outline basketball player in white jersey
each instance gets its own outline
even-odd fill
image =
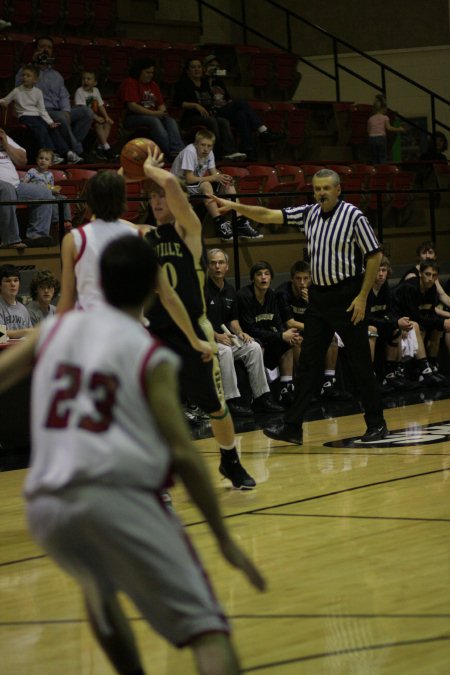
[[[64,237],[61,250],[62,262],[61,295],[57,308],[57,313],[63,313],[75,307],[88,311],[97,308],[103,300],[103,294],[100,287],[98,265],[101,253],[109,242],[126,234],[139,235],[141,228],[120,218],[126,207],[126,191],[124,178],[114,171],[100,171],[88,181],[86,188],[86,202],[94,218],[84,226],[74,229]],[[189,316],[183,304],[162,274],[158,274],[157,290],[162,303],[189,341],[193,349],[202,353],[202,358],[207,361],[212,357],[213,349],[207,341],[199,339],[194,330]]]
[[[158,261],[149,245],[137,237],[127,236],[108,244],[101,259],[101,279],[107,302],[100,305],[95,312],[69,312],[44,321],[35,335],[0,359],[0,389],[1,393],[34,370],[32,385],[32,461],[25,485],[28,523],[33,536],[49,555],[80,584],[93,632],[117,672],[123,675],[145,674],[133,636],[116,596],[120,590],[128,595],[148,622],[175,646],[189,645],[194,650],[198,672],[204,675],[234,675],[240,672],[238,661],[229,639],[229,626],[177,517],[161,503],[159,492],[172,471],[178,474],[211,528],[224,559],[242,571],[253,585],[263,591],[264,579],[232,539],[223,522],[208,474],[189,437],[177,395],[177,375],[178,357],[151,337],[139,321],[144,300],[150,298],[157,277]]]

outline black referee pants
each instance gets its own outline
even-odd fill
[[[345,344],[349,364],[355,381],[359,389],[360,396],[365,412],[366,426],[380,426],[384,423],[382,402],[371,361],[366,321],[360,322],[356,326],[351,323],[352,312],[345,311],[361,289],[362,278],[352,278],[330,287],[311,285],[309,292],[309,303],[305,315],[305,326],[300,358],[295,383],[295,400],[285,414],[285,423],[301,426],[310,401],[322,382],[325,356],[334,333],[338,333]]]

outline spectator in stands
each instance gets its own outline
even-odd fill
[[[175,159],[171,168],[172,173],[186,182],[187,190],[190,195],[200,195],[211,196],[213,192],[230,195],[236,193],[232,177],[227,174],[221,172],[216,168],[213,150],[215,139],[213,132],[206,128],[197,131],[194,143],[188,145]],[[205,206],[215,223],[217,236],[225,241],[230,240],[233,236],[231,222],[219,214],[216,204],[211,200],[205,200]],[[237,219],[238,235],[241,239],[259,239],[264,236],[254,229],[246,218],[240,217]]]
[[[240,395],[234,361],[242,361],[247,371],[251,390],[253,395],[253,409],[258,412],[275,413],[284,410],[273,401],[266,378],[261,345],[249,335],[243,331],[239,323],[235,288],[224,279],[228,269],[228,255],[220,249],[216,248],[208,251],[207,255],[208,265],[208,277],[205,296],[207,308],[207,315],[213,327],[216,341],[218,345],[218,355],[225,397],[228,407],[233,414],[251,414],[252,410],[239,405]]]
[[[406,132],[403,126],[395,127],[391,125],[390,120],[387,114],[388,109],[383,94],[377,94],[373,106],[373,112],[368,120],[367,127],[369,139],[369,144],[372,156],[372,160],[374,164],[382,164],[388,162],[387,139],[387,132],[398,133]]]
[[[40,71],[37,87],[42,91],[46,110],[54,121],[60,123],[60,130],[69,146],[67,159],[69,163],[77,163],[83,161],[83,142],[92,125],[93,113],[90,108],[78,106],[71,108],[69,94],[61,74],[52,67],[55,61],[53,54],[53,39],[49,36],[38,36],[36,40],[36,48],[31,61],[38,66]],[[16,84],[21,83],[23,67],[16,75]]]
[[[264,353],[264,364],[270,371],[279,367],[281,388],[279,402],[284,406],[291,402],[293,394],[293,350],[302,340],[297,328],[284,329],[275,292],[270,287],[274,274],[272,266],[266,261],[258,261],[250,269],[250,284],[240,289],[237,293],[237,302],[239,322],[242,330],[260,343]]]
[[[60,285],[58,280],[50,270],[46,269],[42,269],[37,271],[33,276],[30,285],[30,292],[32,300],[26,305],[33,327],[49,316],[55,314],[56,308],[52,302],[55,296],[59,291]]]
[[[0,128],[0,202],[7,201],[52,199],[52,193],[45,186],[21,182],[15,166],[25,165],[27,161],[26,151],[8,136],[4,130]],[[1,241],[0,248],[13,248],[20,249],[29,246],[49,246],[53,244],[52,240],[49,236],[52,214],[52,204],[28,205],[29,215],[26,233],[26,242],[21,241],[17,219],[15,206],[0,205],[0,233]]]
[[[132,65],[129,71],[129,76],[121,84],[119,90],[119,97],[123,103],[125,109],[124,128],[128,130],[143,128],[147,131],[150,138],[156,143],[167,158],[174,158],[184,147],[176,120],[169,116],[160,88],[154,80],[155,68],[155,62],[150,57],[144,57],[136,60]]]
[[[95,150],[95,154],[100,160],[115,161],[119,158],[118,154],[113,151],[108,140],[114,120],[109,116],[103,100],[97,85],[96,74],[91,71],[83,71],[82,76],[82,86],[75,91],[74,102],[75,106],[86,106],[93,110],[93,116],[94,126],[98,144]]]
[[[439,301],[437,289],[435,283],[438,277],[438,266],[435,261],[430,260],[419,263],[419,277],[412,278],[400,284],[394,289],[393,300],[393,310],[394,316],[406,316],[411,320],[418,323],[423,335],[428,357],[429,364],[434,375],[443,381],[447,379],[439,372],[438,357],[440,342],[443,332],[450,333],[450,317],[439,316],[436,311]],[[447,348],[450,343],[447,341]]]
[[[54,157],[53,150],[44,147],[39,149],[37,157],[37,166],[28,170],[23,179],[23,183],[39,184],[49,189],[52,193],[52,197],[56,200],[66,200],[65,196],[60,194],[61,186],[55,184],[53,172],[49,168],[54,162]],[[72,216],[69,204],[64,203],[63,208],[64,226],[67,232],[72,229]],[[52,222],[59,223],[59,211],[58,206],[56,203],[52,208]]]
[[[18,268],[11,264],[0,265],[0,324],[6,325],[6,333],[9,339],[18,339],[26,336],[32,327],[30,316],[25,306],[17,300],[20,284],[20,273]]]
[[[5,108],[13,101],[15,105],[15,110],[20,122],[29,128],[35,137],[38,147],[50,147],[54,153],[53,164],[63,163],[65,155],[70,160],[69,148],[59,130],[60,123],[53,120],[45,109],[42,91],[36,86],[39,76],[39,68],[34,65],[27,65],[22,68],[22,84],[15,88],[0,101],[0,105]]]
[[[246,160],[246,155],[237,151],[236,143],[232,133],[229,121],[223,117],[216,117],[215,113],[213,93],[209,85],[208,77],[204,76],[201,60],[196,57],[191,57],[187,61],[182,75],[176,84],[174,95],[174,105],[182,108],[182,114],[180,122],[181,127],[187,131],[195,127],[206,127],[214,133],[217,140],[217,146],[216,151],[219,159],[240,160]]]
[[[282,140],[286,135],[282,133],[276,133],[268,129],[259,116],[244,99],[232,99],[219,69],[220,65],[218,57],[212,54],[204,59],[203,65],[213,96],[213,104],[215,115],[227,119],[238,132],[240,139],[240,148],[250,161],[256,161],[255,134],[259,134],[259,139],[264,143],[271,143]]]

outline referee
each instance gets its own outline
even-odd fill
[[[375,280],[382,255],[378,241],[368,221],[358,208],[340,199],[341,188],[339,175],[332,170],[322,169],[313,176],[313,188],[316,204],[274,210],[256,206],[250,206],[214,197],[221,213],[233,210],[259,223],[271,223],[296,227],[305,233],[311,265],[311,282],[301,354],[295,382],[295,399],[285,414],[284,424],[265,428],[265,435],[274,439],[302,445],[302,423],[310,400],[320,386],[325,355],[335,331],[341,336],[347,349],[349,363],[364,407],[367,430],[361,438],[361,442],[371,442],[386,438],[388,432],[383,415],[383,408],[371,361],[365,316],[366,300]]]

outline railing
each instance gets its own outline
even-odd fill
[[[404,189],[398,188],[394,190],[360,189],[352,188],[348,190],[352,194],[360,194],[366,196],[372,194],[376,194],[377,207],[374,218],[374,229],[381,244],[384,239],[383,206],[382,200],[384,195],[404,193],[409,194],[423,194],[428,195],[429,218],[430,227],[429,232],[429,238],[435,242],[437,238],[436,219],[436,195],[450,193],[450,188]],[[233,247],[235,278],[236,289],[240,288],[239,242],[237,232],[236,212],[232,210]],[[87,201],[82,198],[74,198],[68,197],[63,201],[58,201],[59,223],[59,237],[61,242],[65,233],[63,208],[64,203],[73,204],[81,204]],[[266,192],[250,193],[250,192],[227,195],[230,200],[250,198],[257,198],[261,199],[273,197],[274,193]],[[55,204],[54,200],[32,200],[2,201],[0,205],[24,205]],[[297,193],[290,191],[276,193],[276,198],[285,197],[290,200]],[[128,202],[143,202],[142,196],[126,198]],[[203,195],[196,195],[195,200],[208,198]],[[313,203],[313,193],[307,193]],[[345,188],[343,185],[342,193],[345,200]],[[298,193],[304,198],[306,192]]]
[[[243,31],[243,42],[247,43],[249,34],[261,38],[271,45],[292,53],[292,21],[296,20],[313,30],[330,39],[334,65],[334,73],[330,73],[316,65],[311,61],[297,54],[299,61],[335,82],[336,101],[341,101],[341,84],[340,75],[341,71],[370,86],[389,98],[387,89],[386,72],[411,85],[428,96],[430,106],[431,134],[435,135],[438,126],[450,132],[450,127],[436,116],[436,102],[440,102],[450,111],[450,100],[445,98],[428,88],[420,84],[393,68],[385,64],[322,28],[283,6],[274,0],[263,0],[268,4],[278,9],[283,16],[286,29],[286,43],[282,44],[278,42],[247,25],[245,0],[241,0],[241,20],[220,10],[206,0],[197,0],[198,4],[199,20],[202,25],[203,19],[203,9],[206,8],[232,23],[241,27]],[[341,62],[338,50],[340,46],[344,47],[351,53],[357,54],[369,62],[378,66],[380,75],[380,83],[376,83],[362,76]],[[407,122],[421,132],[430,135],[428,132],[412,121],[397,113],[398,118]]]

